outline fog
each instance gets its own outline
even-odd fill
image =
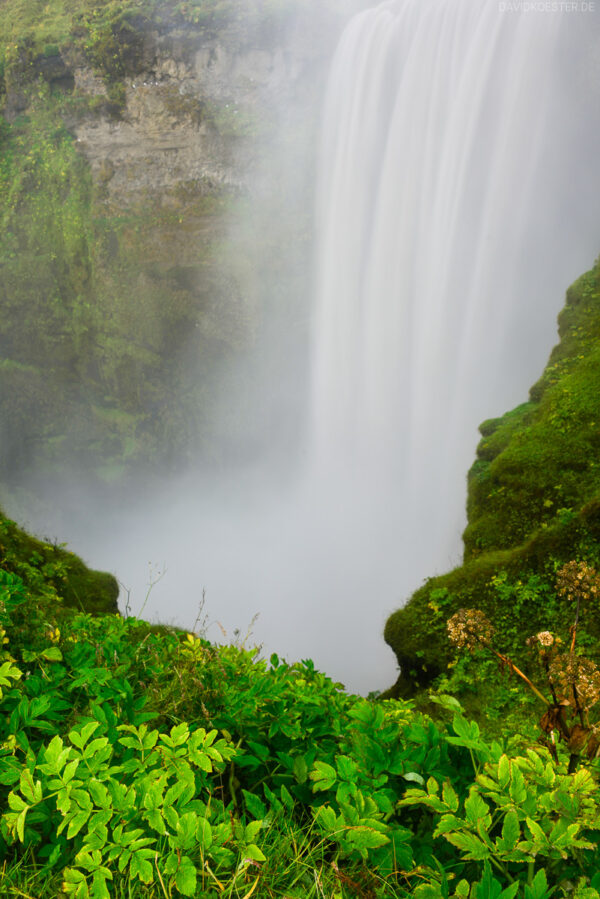
[[[257,645],[290,661],[307,658],[351,690],[363,693],[388,687],[396,678],[395,658],[381,637],[385,620],[424,579],[460,563],[466,472],[474,457],[479,422],[525,400],[555,341],[555,320],[569,283],[593,264],[600,244],[598,150],[600,99],[598,14],[510,13],[491,3],[395,0],[353,19],[335,58],[328,94],[313,101],[324,106],[322,127],[312,105],[275,110],[271,135],[245,150],[257,160],[244,202],[231,220],[227,264],[238,278],[249,277],[261,313],[256,341],[222,377],[215,442],[222,456],[166,478],[141,479],[141,487],[99,493],[78,477],[59,487],[33,476],[29,485],[41,502],[26,522],[39,533],[64,540],[92,566],[115,572],[122,586],[120,610],[192,630],[200,619],[209,639]]]

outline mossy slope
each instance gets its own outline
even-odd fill
[[[51,544],[35,538],[23,531],[0,510],[0,577],[4,577],[6,573],[18,576],[31,596],[39,600],[60,601],[65,606],[92,613],[114,613],[118,611],[117,600],[119,589],[116,579],[110,574],[89,569],[79,557],[69,552],[61,545]]]
[[[461,607],[477,607],[485,611],[501,632],[504,647],[523,660],[525,638],[540,629],[568,630],[570,612],[556,599],[553,587],[557,568],[570,559],[585,560],[597,567],[600,563],[600,265],[580,278],[567,292],[566,305],[559,317],[559,341],[542,376],[530,391],[530,400],[499,418],[481,424],[482,438],[468,480],[468,525],[464,534],[464,564],[445,575],[430,579],[413,595],[406,606],[392,614],[385,625],[385,640],[396,653],[402,673],[393,691],[398,695],[411,695],[442,676],[446,687],[447,668],[453,655],[446,633],[446,620]],[[590,614],[584,621],[586,652],[593,656],[600,633],[600,616]]]

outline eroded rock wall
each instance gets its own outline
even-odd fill
[[[101,45],[73,39],[43,56],[23,48],[5,80],[3,142],[6,163],[0,197],[5,237],[0,245],[2,322],[0,326],[0,416],[4,425],[0,445],[0,477],[16,485],[36,471],[44,476],[67,469],[111,481],[141,470],[184,466],[201,455],[214,459],[222,452],[218,409],[224,376],[240,358],[251,357],[270,302],[282,286],[265,289],[259,280],[268,264],[283,279],[285,252],[308,253],[307,223],[310,203],[283,228],[265,215],[252,234],[232,242],[231,223],[243,205],[251,209],[261,189],[261,165],[265,150],[286,118],[291,153],[317,120],[320,86],[334,33],[315,35],[306,24],[271,35],[228,28],[210,31],[174,20],[131,19],[110,31]],[[243,368],[234,392],[253,377]],[[231,405],[230,420],[237,418],[244,401]],[[272,195],[282,187],[273,169]],[[289,297],[303,288],[297,283],[287,291]],[[301,153],[298,167],[311,165]]]

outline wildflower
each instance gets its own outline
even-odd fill
[[[449,638],[459,648],[465,647],[470,650],[474,649],[478,643],[485,645],[489,644],[494,632],[493,627],[484,613],[476,609],[461,609],[447,621],[447,626]]]

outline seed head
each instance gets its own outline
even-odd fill
[[[447,621],[447,626],[449,638],[458,648],[466,648],[472,651],[477,644],[488,645],[494,633],[494,629],[486,616],[482,611],[475,609],[461,609]]]
[[[578,702],[581,709],[588,710],[600,700],[600,671],[594,662],[586,658],[563,654],[557,657],[552,661],[549,671],[551,677],[561,695],[574,707]]]
[[[554,646],[555,639],[552,633],[548,631],[542,631],[527,639],[527,645],[533,645],[538,644],[544,648],[548,648]]]
[[[556,587],[557,593],[571,601],[579,599],[585,601],[600,596],[600,577],[593,567],[584,562],[571,561],[560,568],[557,574]]]

